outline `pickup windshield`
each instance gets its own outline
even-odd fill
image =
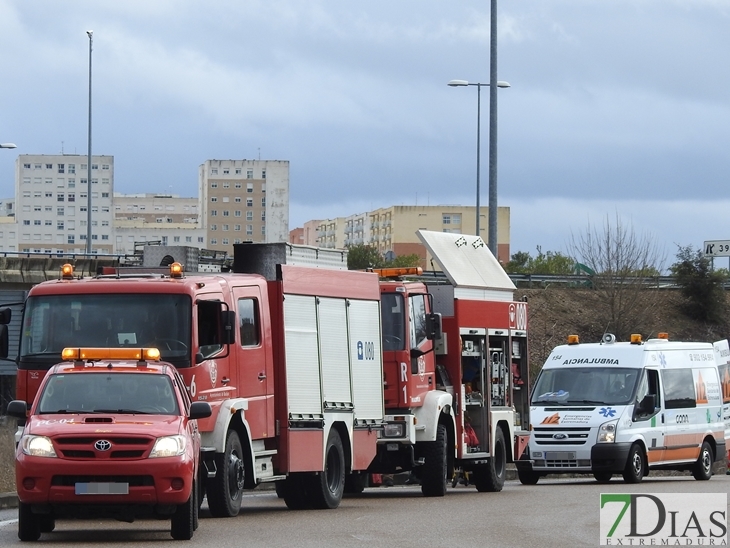
[[[536,383],[532,397],[532,405],[604,405],[624,405],[632,402],[640,370],[627,368],[610,368],[593,367],[589,368],[577,368],[543,369]]]
[[[126,414],[179,414],[179,410],[170,379],[164,375],[137,373],[74,373],[72,374],[58,374],[50,377],[40,397],[37,414],[53,414],[64,413],[68,414],[103,413]]]
[[[161,351],[161,359],[171,361],[189,358],[191,335],[191,302],[188,296],[177,294],[83,294],[79,295],[45,295],[30,297],[26,305],[20,344],[20,361],[52,359],[59,362],[62,349],[66,347],[156,347]]]

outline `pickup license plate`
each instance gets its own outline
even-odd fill
[[[546,460],[576,460],[576,452],[546,452]]]
[[[75,495],[127,495],[129,492],[129,483],[93,482],[87,483],[75,483]]]

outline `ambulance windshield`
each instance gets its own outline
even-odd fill
[[[640,369],[591,367],[584,368],[543,369],[538,379],[533,392],[532,405],[553,405],[600,404],[623,405],[632,403]]]

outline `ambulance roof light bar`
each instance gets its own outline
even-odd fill
[[[395,267],[393,268],[382,268],[372,269],[372,271],[378,274],[380,278],[398,278],[404,276],[421,276],[424,270],[420,267]]]

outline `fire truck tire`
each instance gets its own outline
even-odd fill
[[[488,460],[488,464],[474,468],[474,483],[478,492],[497,492],[502,491],[506,477],[506,449],[504,437],[502,430],[498,427],[495,434],[494,450],[492,455]]]
[[[367,486],[368,482],[368,472],[353,472],[346,475],[345,482],[344,492],[350,494],[361,494]]]
[[[332,427],[328,437],[325,453],[325,469],[308,478],[310,482],[310,492],[312,507],[318,509],[333,509],[339,506],[343,495],[345,484],[345,471],[344,450],[339,433]]]
[[[194,485],[190,495],[186,502],[178,506],[171,519],[171,535],[174,540],[189,540],[192,538],[195,528],[197,509],[196,490]]]
[[[637,444],[633,444],[630,450],[626,465],[622,475],[625,482],[628,483],[639,483],[643,479],[645,466],[642,448]]]
[[[18,515],[18,538],[22,541],[37,541],[40,537],[41,533],[39,516],[32,513],[30,505],[19,502]]]
[[[299,510],[311,508],[310,500],[308,495],[307,484],[308,477],[300,473],[291,473],[281,484],[282,497],[287,507],[292,510]]]
[[[423,447],[422,454],[424,458],[424,463],[420,471],[421,489],[423,495],[429,497],[444,496],[446,493],[446,487],[448,471],[447,444],[447,432],[446,428],[442,423],[437,426],[436,440],[432,442],[424,442]]]
[[[238,434],[233,429],[228,432],[224,454],[216,456],[217,473],[215,477],[208,480],[206,488],[209,509],[213,517],[232,517],[237,515],[240,510],[244,484],[245,471],[243,451]]]
[[[706,440],[702,445],[699,457],[693,468],[693,477],[697,480],[709,480],[712,476],[712,468],[714,457],[712,449]]]

